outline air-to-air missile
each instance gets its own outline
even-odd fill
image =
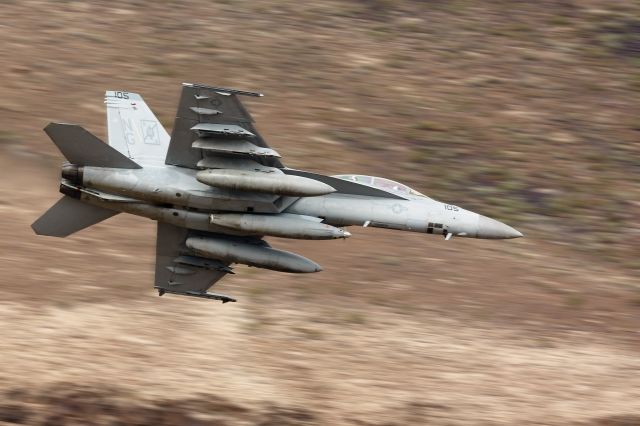
[[[78,125],[51,123],[44,129],[69,162],[62,167],[61,191],[63,198],[32,225],[37,234],[64,237],[122,212],[157,220],[155,287],[160,295],[168,293],[235,302],[231,297],[206,291],[220,278],[232,272],[231,264],[237,263],[271,270],[299,273],[317,272],[322,269],[318,264],[299,255],[273,248],[263,240],[265,236],[313,240],[346,238],[352,234],[339,227],[353,226],[376,227],[442,235],[447,241],[454,237],[501,239],[522,237],[521,233],[506,224],[450,204],[438,202],[400,183],[374,176],[358,175],[326,176],[283,166],[278,153],[269,147],[254,127],[252,118],[239,100],[239,96],[262,96],[257,93],[185,83],[171,137],[138,94],[109,90],[106,95],[108,118],[108,146]]]

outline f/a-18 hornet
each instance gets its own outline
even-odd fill
[[[138,93],[119,91],[106,91],[108,145],[78,125],[51,122],[44,130],[69,162],[62,165],[60,191],[64,196],[31,226],[37,234],[64,237],[123,212],[157,220],[155,287],[161,295],[168,293],[226,301],[236,301],[227,295],[208,292],[209,288],[227,274],[233,274],[232,263],[291,273],[309,273],[321,271],[320,265],[300,255],[270,247],[263,236],[300,239],[340,239],[352,235],[342,228],[348,226],[378,227],[440,235],[449,241],[453,236],[490,239],[518,238],[523,234],[506,224],[450,204],[438,202],[400,183],[384,178],[352,174],[328,176],[282,166],[279,153],[269,147],[254,126],[252,117],[240,102],[239,96],[263,96],[259,93],[184,83],[171,138]]]

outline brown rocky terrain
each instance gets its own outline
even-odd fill
[[[640,159],[638,94],[640,90],[640,5],[634,1],[417,1],[389,0],[309,2],[281,1],[158,1],[64,2],[0,0],[0,261],[2,276],[0,359],[0,423],[39,425],[276,425],[295,424],[394,425],[640,425],[640,226]],[[50,121],[76,122],[104,138],[104,89],[122,89],[140,93],[170,129],[182,80],[264,91],[266,97],[248,104],[260,130],[288,166],[328,173],[354,172],[386,176],[404,182],[425,193],[505,221],[525,233],[527,238],[510,241],[476,241],[358,228],[347,241],[306,242],[272,239],[272,245],[301,253],[324,266],[323,273],[301,276],[244,268],[216,285],[221,291],[238,297],[238,304],[222,304],[167,295],[159,299],[152,288],[155,235],[152,221],[121,215],[64,240],[34,236],[29,226],[56,198],[61,157],[41,129]]]

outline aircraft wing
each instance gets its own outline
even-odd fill
[[[171,293],[211,299],[220,300],[224,303],[236,300],[226,295],[206,292],[207,290],[228,273],[233,273],[228,263],[210,259],[206,259],[190,255],[184,243],[186,239],[193,231],[164,223],[158,222],[157,227],[155,286],[161,295],[165,293]]]
[[[184,82],[165,163],[190,168],[228,168],[241,169],[282,168],[278,153],[270,148],[253,125],[254,120],[239,100],[239,96],[263,96],[259,93],[250,92],[233,89],[220,88]],[[233,163],[231,168],[229,162]]]

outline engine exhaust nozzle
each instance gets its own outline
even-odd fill
[[[83,167],[73,164],[66,163],[62,167],[61,174],[62,178],[67,180],[74,184],[82,184],[83,178]]]

